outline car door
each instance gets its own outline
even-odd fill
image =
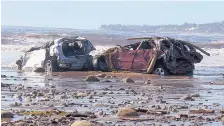
[[[131,50],[121,49],[119,50],[118,51],[118,64],[117,64],[120,70],[132,70],[131,66],[132,68],[132,64],[134,57],[134,56],[136,52],[136,50]]]
[[[149,61],[152,54],[152,48],[147,46],[147,47],[146,49],[142,48],[142,45],[140,45],[140,46],[136,52],[135,57],[134,55],[133,63],[132,67],[133,71],[146,71],[148,67]]]

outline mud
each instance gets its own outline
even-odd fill
[[[17,73],[12,76],[8,75],[2,75],[2,84],[1,93],[2,111],[13,113],[13,118],[9,119],[8,118],[1,121],[2,125],[46,125],[53,126],[70,125],[79,120],[88,120],[86,125],[140,125],[222,125],[222,119],[224,116],[223,110],[224,106],[224,81],[222,76],[214,78],[215,77],[206,77],[202,78],[198,77],[178,76],[168,76],[164,77],[153,75],[134,73],[116,73],[86,72],[63,72],[59,73],[55,73],[51,76],[47,77],[43,74]],[[132,116],[123,117],[119,112],[123,108],[132,108]],[[91,82],[85,81],[86,76],[97,76],[100,81],[98,82]],[[124,83],[121,79],[128,78],[132,79],[135,83]]]

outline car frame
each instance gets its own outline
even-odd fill
[[[92,58],[92,56],[88,54],[93,50],[95,50],[95,48],[90,41],[83,37],[79,36],[74,36],[76,37],[68,37],[60,38],[48,43],[44,46],[35,48],[32,48],[26,52],[23,58],[23,62],[22,65],[25,66],[27,62],[30,58],[30,55],[35,51],[39,50],[43,50],[46,54],[43,54],[44,60],[42,60],[40,64],[42,64],[37,68],[33,71],[40,72],[44,71],[49,73],[54,72],[65,70],[83,70],[87,69],[89,70],[93,69],[92,62],[91,64]],[[77,49],[73,49],[73,45],[72,44],[76,45]],[[70,51],[67,50],[71,49],[70,50]]]
[[[208,53],[196,46],[187,42],[181,40],[177,40],[166,37],[145,37],[143,38],[131,38],[127,40],[137,40],[141,39],[142,41],[124,46],[119,46],[109,49],[103,53],[94,57],[93,62],[94,69],[100,71],[126,71],[141,72],[150,74],[151,73],[161,75],[170,75],[174,74],[177,75],[192,75],[193,73],[195,63],[199,63],[203,58],[203,56],[195,50],[197,49],[201,51],[207,55],[209,55]]]

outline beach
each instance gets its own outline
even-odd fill
[[[85,120],[94,125],[147,125],[161,125],[165,126],[176,125],[204,125],[211,126],[222,125],[223,112],[224,106],[224,80],[223,76],[224,70],[224,60],[221,58],[224,54],[223,41],[211,42],[200,42],[195,44],[202,48],[212,55],[203,57],[202,63],[196,64],[193,76],[161,76],[141,73],[123,72],[76,71],[58,72],[53,73],[52,76],[48,76],[44,73],[37,73],[25,70],[18,72],[15,62],[29,47],[40,45],[46,37],[48,42],[50,36],[33,35],[31,36],[25,35],[17,35],[6,38],[14,41],[2,44],[1,81],[1,95],[2,125],[62,125],[71,125],[78,120]],[[117,44],[124,45],[131,42],[125,40],[127,36],[135,36],[132,34],[122,36],[112,35],[104,35],[100,34],[83,35],[92,40],[96,50],[90,55],[96,55]],[[122,115],[120,111],[128,109],[132,111],[132,114]],[[90,82],[85,79],[90,76],[95,78],[96,82]],[[11,117],[4,119],[2,117]]]
[[[8,71],[7,75],[2,77],[2,98],[2,110],[15,114],[10,123],[2,122],[6,125],[13,125],[21,123],[28,125],[70,125],[77,120],[83,119],[88,120],[95,125],[180,125],[222,125],[221,119],[223,114],[224,100],[224,81],[223,76],[212,77],[208,77],[170,76],[163,77],[156,75],[151,75],[138,73],[122,72],[112,72],[108,73],[96,72],[65,72],[53,73],[53,76],[47,76],[43,73],[28,73],[24,72],[15,73]],[[117,116],[118,111],[125,107],[129,107],[137,109],[142,109],[158,111],[158,113],[154,113],[138,112],[140,116],[132,117],[125,117],[125,118]],[[96,76],[101,81],[97,82],[93,82],[85,81],[86,76]],[[193,110],[201,110],[199,109],[212,110],[212,112],[206,113],[201,112],[197,113],[191,112]],[[134,83],[124,82],[125,78],[133,79]],[[55,110],[62,114],[53,113]],[[159,111],[163,111],[165,113],[159,113]],[[77,113],[81,115],[78,118]],[[9,84],[11,84],[9,89]]]

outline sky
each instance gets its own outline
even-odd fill
[[[211,1],[199,1],[197,2],[193,1],[189,2],[177,1],[158,1],[160,2],[152,1],[112,1],[47,1],[1,1],[1,25],[20,26],[46,27],[65,28],[88,29],[95,29],[99,28],[103,24],[114,24],[137,25],[142,25],[144,24],[149,25],[182,24],[186,22],[191,23],[204,23],[215,22],[224,20],[224,1],[215,2]]]

